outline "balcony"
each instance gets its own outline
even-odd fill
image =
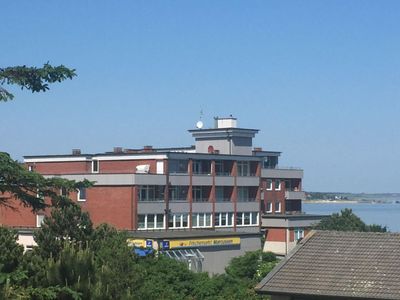
[[[260,178],[258,177],[250,177],[238,176],[237,179],[237,186],[253,186],[258,187],[260,184]]]
[[[285,168],[281,167],[283,168],[274,168],[276,169],[263,168],[261,171],[261,177],[264,178],[268,178],[289,179],[299,179],[303,178],[303,170],[299,168]]]
[[[306,199],[306,196],[304,191],[287,191],[289,190],[285,191],[285,196],[286,200],[302,200],[302,201]]]

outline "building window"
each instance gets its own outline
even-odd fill
[[[294,232],[295,241],[297,241],[303,238],[304,238],[304,229],[300,228],[296,228],[295,227]]]
[[[272,190],[272,180],[271,179],[267,179],[266,184],[266,190]]]
[[[281,211],[281,203],[278,201],[276,201],[275,204],[275,212],[280,213]]]
[[[237,170],[238,176],[250,176],[250,162],[248,161],[238,161],[237,164]]]
[[[221,212],[215,214],[215,223],[214,223],[216,227],[232,227],[233,225],[233,223],[234,213],[228,212]]]
[[[267,202],[266,207],[266,212],[268,213],[272,213],[272,203],[271,202]]]
[[[41,227],[42,224],[44,220],[44,218],[46,216],[42,215],[36,215],[36,227]]]
[[[203,188],[200,186],[193,186],[192,189],[192,197],[193,201],[198,202],[205,202],[209,200],[205,197],[203,197]]]
[[[31,172],[33,172],[33,166],[31,165],[28,166],[28,171]]]
[[[249,196],[249,191],[248,187],[238,187],[238,201],[250,201]]]
[[[97,160],[92,160],[92,173],[98,173],[99,171],[99,161]]]
[[[144,185],[143,186],[139,186],[138,191],[138,201],[164,201],[164,186]]]
[[[164,215],[162,214],[139,214],[138,217],[138,229],[141,230],[161,229],[165,229]]]
[[[236,225],[239,226],[251,226],[258,225],[258,212],[240,212],[236,214]]]
[[[279,191],[280,189],[281,191],[281,181],[279,180],[275,180],[275,190]]]
[[[171,214],[169,217],[169,228],[174,229],[184,228],[188,228],[188,214]]]
[[[78,189],[77,190],[77,201],[86,201],[86,188],[82,187]]]
[[[62,196],[66,196],[67,197],[68,196],[68,192],[66,188],[64,187],[60,189],[60,195]]]
[[[187,174],[188,172],[188,160],[169,160],[169,164],[168,167],[169,173],[173,174],[176,173],[183,173]]]
[[[169,191],[169,199],[173,201],[186,201],[187,199],[188,190],[188,186],[170,186]]]
[[[228,176],[230,175],[229,172],[225,172],[224,169],[224,162],[222,161],[215,161],[215,174],[218,176]]]
[[[194,160],[193,163],[193,174],[202,174],[211,175],[211,161],[205,160]]]
[[[194,213],[192,216],[192,227],[195,228],[200,228],[211,227],[212,225],[212,220],[211,213]]]

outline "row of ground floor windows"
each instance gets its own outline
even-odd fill
[[[214,221],[215,227],[232,227],[235,223],[234,213],[230,212],[221,212],[213,214],[209,213],[192,213],[192,228],[211,228]],[[153,229],[165,229],[166,225],[166,219],[164,214],[138,214],[138,230]],[[259,223],[259,216],[258,212],[238,212],[236,215],[236,226],[257,226]],[[183,213],[179,214],[170,214],[168,221],[168,227],[174,229],[185,228],[189,228],[189,214]]]

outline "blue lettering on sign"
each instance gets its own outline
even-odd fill
[[[165,249],[169,249],[170,248],[170,244],[169,241],[162,241],[162,249],[164,250]]]
[[[153,241],[151,240],[146,240],[146,248],[152,248],[153,246]]]

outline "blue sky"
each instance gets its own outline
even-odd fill
[[[81,148],[85,153],[109,151],[115,146],[135,148],[145,145],[163,146],[191,145],[193,141],[187,129],[193,128],[203,109],[205,126],[212,126],[212,117],[232,114],[237,117],[240,126],[261,129],[254,144],[265,149],[282,151],[281,166],[302,166],[305,171],[304,188],[311,191],[400,192],[400,32],[400,1],[341,1],[1,1],[2,13],[0,66],[20,65],[64,64],[77,69],[78,76],[73,80],[54,85],[48,93],[37,94],[13,89],[16,99],[0,105],[0,148],[19,160],[24,155],[70,153],[72,148]]]

